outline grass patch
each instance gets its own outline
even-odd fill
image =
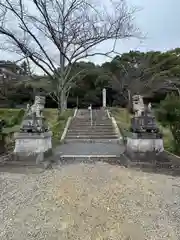
[[[25,111],[24,109],[9,109],[1,108],[0,111],[0,119],[5,120],[5,128],[7,128],[10,130],[7,130],[7,131],[11,131],[10,129],[13,127],[16,125],[19,126],[23,118]],[[6,129],[5,131],[6,132]]]
[[[18,114],[20,110],[21,109],[12,109],[4,108],[0,108],[0,119],[7,119],[13,116]]]
[[[49,126],[53,134],[53,146],[60,144],[60,139],[67,121],[69,117],[73,115],[74,111],[73,109],[68,109],[63,112],[59,117],[58,114],[58,110],[56,109],[45,109],[44,114],[44,115],[46,118]]]
[[[110,111],[113,117],[115,118],[123,136],[124,137],[126,137],[129,130],[130,124],[130,120],[132,115],[126,110],[128,109],[120,108],[110,108]],[[173,137],[170,130],[168,128],[164,128],[159,122],[158,125],[163,134],[164,146],[164,148],[168,151],[173,152],[173,147],[172,143]]]
[[[110,108],[110,112],[112,116],[116,119],[116,121],[121,133],[124,140],[124,142],[129,131],[130,124],[131,118],[131,116],[127,109],[123,108],[118,108],[112,107],[114,108]]]
[[[174,152],[173,143],[172,144],[173,140],[173,137],[171,132],[170,129],[163,127],[159,122],[158,126],[159,124],[159,127],[163,134],[164,146],[164,148],[168,151],[173,153]]]
[[[53,145],[59,144],[60,139],[66,123],[68,119],[68,117],[72,116],[74,111],[73,109],[68,109],[65,111],[59,116],[58,117],[58,113],[57,109],[45,109],[44,111],[44,115],[48,124],[48,125],[53,133],[53,140],[52,138]],[[5,127],[2,129],[2,133],[6,136],[6,142],[7,146],[12,145],[13,141],[13,135],[14,133],[19,131],[22,119],[24,115],[24,111],[22,115],[22,109],[9,109],[1,108],[0,111],[0,119],[3,119],[7,123]]]

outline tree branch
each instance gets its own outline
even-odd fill
[[[102,55],[107,56],[116,52],[115,49],[118,40],[134,37],[139,37],[139,33],[134,24],[133,18],[135,10],[130,11],[127,6],[125,0],[118,1],[108,0],[106,4],[106,9],[102,4],[96,5],[89,0],[31,0],[31,8],[28,8],[28,2],[25,0],[4,0],[0,2],[0,18],[1,22],[0,29],[0,35],[4,37],[4,43],[8,39],[12,41],[8,45],[10,49],[16,47],[25,57],[29,59],[47,75],[50,77],[53,86],[56,85],[56,92],[58,96],[69,88],[76,78],[70,76],[72,66],[76,62],[84,58],[97,55]],[[96,52],[95,47],[108,40],[113,40],[111,51],[102,53]],[[58,55],[58,60],[55,60],[53,53]]]

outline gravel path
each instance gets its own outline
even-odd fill
[[[113,240],[141,240],[180,239],[180,178],[163,175],[145,173],[103,163],[98,163],[94,165],[78,164],[64,166],[60,169],[49,170],[43,173],[35,174],[0,173],[0,240],[6,240],[96,240],[106,239]]]

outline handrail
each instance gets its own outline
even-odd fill
[[[92,112],[92,104],[90,104],[90,107],[89,105],[88,110],[90,110],[90,115],[91,127],[93,125],[93,121]]]
[[[72,120],[72,117],[69,117],[67,121],[63,132],[61,136],[60,142],[63,142],[67,133],[69,127]]]
[[[75,108],[73,117],[76,117],[78,109],[79,108]]]

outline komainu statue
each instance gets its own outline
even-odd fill
[[[22,132],[44,132],[48,130],[48,127],[45,126],[45,119],[43,115],[43,111],[45,104],[45,96],[37,96],[36,95],[35,100],[33,105],[27,104],[27,107],[24,119],[23,120],[20,130]]]

